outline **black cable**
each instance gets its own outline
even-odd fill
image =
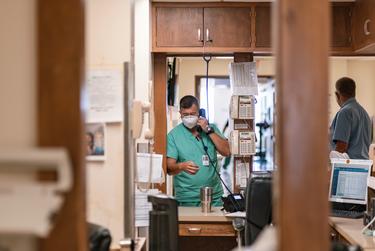
[[[209,102],[208,95],[209,97],[208,92],[208,79],[209,75],[208,77],[209,71],[209,62],[211,61],[212,57],[210,56],[204,55],[203,58],[206,63],[206,94],[207,110],[207,118],[209,121]]]
[[[204,143],[202,138],[202,140],[198,139],[200,138],[197,134],[196,139],[198,142],[201,141],[204,151],[206,154],[208,158],[210,163],[214,170],[221,182],[229,193],[232,198],[234,198],[234,195],[227,186],[221,177],[220,173],[216,170],[216,165],[215,167],[214,163],[211,158],[208,152],[208,148]],[[241,205],[235,200],[235,204],[231,199],[231,201],[233,204],[234,208],[238,211],[242,210],[241,209]]]

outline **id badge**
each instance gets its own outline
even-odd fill
[[[203,166],[209,166],[209,159],[207,155],[202,155],[202,162]]]

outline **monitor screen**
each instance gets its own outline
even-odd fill
[[[331,191],[330,198],[331,196],[331,201],[335,201],[339,202],[343,200],[353,200],[352,203],[356,201],[361,204],[366,202],[367,192],[367,180],[369,168],[352,167],[336,165],[333,169],[331,184]]]

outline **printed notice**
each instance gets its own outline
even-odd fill
[[[88,109],[87,122],[91,123],[104,122],[119,122],[123,121],[123,78],[121,70],[92,70],[88,72],[87,87]]]

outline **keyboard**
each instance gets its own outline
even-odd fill
[[[332,217],[336,217],[349,218],[356,219],[363,218],[364,214],[364,212],[352,211],[342,210],[332,209],[330,214]]]

